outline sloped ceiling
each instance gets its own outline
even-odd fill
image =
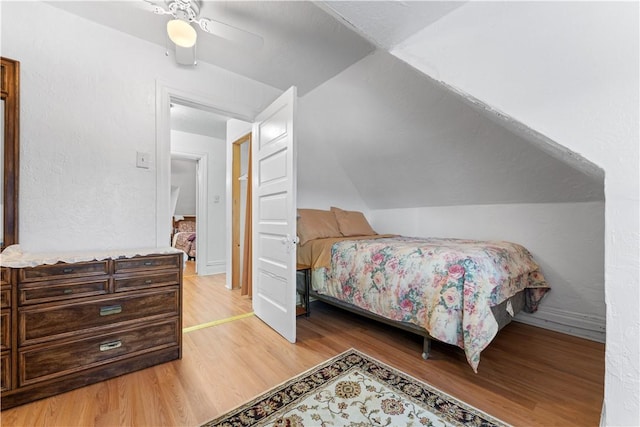
[[[265,40],[260,49],[198,30],[197,51],[197,61],[207,62],[283,90],[293,85],[297,86],[299,97],[376,49],[374,45],[309,1],[208,1],[200,1],[200,17],[207,17],[258,35]],[[54,0],[46,3],[87,19],[163,46],[173,55],[172,43],[167,41],[166,28],[168,17],[154,14],[144,0],[112,1],[79,0],[71,1]],[[161,0],[152,1],[166,8],[166,3]]]
[[[486,114],[446,88],[384,51],[377,51],[307,95],[300,104],[303,126],[312,130],[304,133],[305,139],[301,144],[318,144],[337,154],[335,158],[352,182],[367,205],[372,209],[431,206],[486,204],[575,202],[603,200],[602,178],[589,175],[505,127],[487,118]],[[304,155],[299,161],[299,168],[304,169]]]
[[[465,1],[325,1],[316,3],[330,14],[335,17],[382,49],[389,50],[406,39],[435,22],[445,15],[465,4]]]
[[[604,200],[603,177],[601,171],[564,150],[560,142],[550,141],[504,116],[496,115],[491,109],[416,70],[387,52],[396,45],[447,14],[465,7],[465,2],[350,1],[346,2],[216,2],[204,1],[201,14],[213,17],[261,35],[265,41],[262,51],[249,51],[215,36],[201,34],[198,43],[199,59],[284,90],[292,85],[298,86],[301,136],[298,175],[317,169],[316,158],[303,156],[312,147],[331,151],[330,162],[322,167],[329,175],[347,176],[364,204],[372,209],[383,208],[508,203],[553,203]],[[162,45],[166,44],[164,18],[120,2],[55,1],[53,5],[97,22]],[[341,186],[323,187],[323,180],[306,178],[300,180],[299,191],[311,194],[340,194]]]

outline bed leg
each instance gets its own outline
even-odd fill
[[[423,349],[422,358],[426,360],[429,358],[430,351],[431,345],[431,339],[428,337],[424,337],[423,345]]]

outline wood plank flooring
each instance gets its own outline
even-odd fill
[[[197,426],[339,353],[352,347],[426,382],[508,423],[518,426],[598,426],[602,404],[604,369],[604,345],[514,322],[506,327],[483,353],[478,374],[473,373],[460,349],[434,342],[431,359],[424,361],[420,356],[422,343],[419,337],[347,313],[315,301],[310,318],[298,317],[297,344],[289,344],[254,316],[184,333],[183,359],[167,363],[1,412],[0,422],[5,426]],[[190,275],[187,269],[184,282],[184,326],[188,327],[250,312],[250,300],[224,288],[224,276],[199,277]]]

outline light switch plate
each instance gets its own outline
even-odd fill
[[[150,166],[150,155],[149,153],[141,152],[137,152],[136,166],[139,168],[144,168],[148,169]]]

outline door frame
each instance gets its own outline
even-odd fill
[[[207,222],[198,220],[198,218],[207,218],[207,212],[208,178],[208,155],[203,153],[180,151],[170,151],[170,158],[193,160],[196,162],[196,177],[193,178],[196,180],[196,236],[207,235],[208,231]],[[196,239],[196,254],[202,254],[201,257],[196,256],[196,273],[206,271],[207,250],[206,245],[201,245],[202,239]]]
[[[241,249],[245,243],[241,241],[241,227],[245,225],[245,233],[247,217],[244,224],[241,223],[242,212],[241,187],[240,183],[242,160],[241,148],[243,144],[248,144],[248,154],[251,149],[251,139],[252,135],[249,131],[247,134],[238,138],[231,143],[232,155],[231,182],[231,258],[231,281],[227,280],[231,289],[237,289],[241,287]],[[250,162],[247,166],[249,171],[251,166]],[[247,181],[247,186],[251,185],[251,182]],[[247,161],[251,158],[248,156]],[[248,203],[247,199],[244,204]],[[244,262],[248,262],[245,258]]]
[[[172,100],[188,106],[213,112],[224,116],[249,122],[253,122],[254,112],[240,112],[237,105],[230,105],[208,96],[174,87],[163,81],[157,79],[156,84],[156,223],[156,247],[166,247],[168,239],[171,234],[171,212],[170,195],[171,177],[170,112],[170,105]],[[225,260],[229,265],[229,254]],[[227,170],[227,176],[231,172]]]

